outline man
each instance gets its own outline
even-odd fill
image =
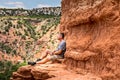
[[[53,51],[47,50],[46,51],[41,57],[41,59],[40,59],[35,62],[28,62],[28,64],[32,65],[39,64],[43,64],[47,62],[53,60],[51,61],[58,59],[63,59],[64,57],[64,55],[66,51],[66,41],[64,39],[64,33],[59,33],[58,35],[58,39],[60,42],[56,50],[52,52]],[[51,56],[48,56],[49,55]]]

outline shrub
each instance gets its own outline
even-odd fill
[[[24,28],[25,35],[28,36],[29,36],[29,34],[27,30],[25,29]]]
[[[19,25],[23,23],[21,21],[17,21],[17,25],[18,23]]]
[[[25,34],[24,36],[23,34],[21,38],[25,40],[26,38]]]
[[[6,32],[9,32],[10,26],[6,26],[5,29]]]
[[[42,31],[46,30],[47,26],[41,26],[41,30],[44,30]]]
[[[12,50],[12,48],[8,45],[3,44],[5,43],[0,43],[0,49],[2,52],[6,51],[6,53],[10,54],[10,53]]]
[[[8,26],[12,27],[12,22],[8,21]]]
[[[21,32],[17,31],[15,32],[17,36],[21,36],[23,34]]]
[[[29,21],[24,21],[25,23],[24,24],[27,29],[28,30],[24,32],[28,34],[29,33],[31,38],[35,39],[36,41],[36,36],[35,27],[33,27]]]
[[[0,80],[9,80],[12,75],[13,72],[17,71],[18,68],[22,66],[25,66],[26,65],[25,61],[24,63],[20,63],[14,64],[10,61],[8,61],[2,60],[4,61],[0,61]]]
[[[22,28],[22,23],[19,19],[19,21],[17,21],[17,29]]]

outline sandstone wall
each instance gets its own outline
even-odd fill
[[[61,26],[60,28],[61,32],[65,32],[66,36],[67,46],[67,51],[65,55],[66,57],[65,65],[66,64],[70,67],[72,67],[82,69],[88,72],[91,72],[102,77],[103,79],[104,80],[120,80],[120,1],[118,0],[68,0],[62,0],[62,9]]]

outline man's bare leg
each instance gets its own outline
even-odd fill
[[[41,60],[37,60],[36,62],[28,62],[28,64],[33,66],[34,65],[37,63],[38,64],[43,64],[49,61],[50,61],[50,57],[48,56],[46,56],[52,52],[50,50],[46,50],[46,52],[41,56]]]
[[[50,61],[50,57],[47,57],[38,62],[35,63],[39,64],[45,64],[45,63]]]
[[[45,53],[43,53],[40,59],[43,59],[47,57],[47,56],[50,52],[51,51],[47,49]]]

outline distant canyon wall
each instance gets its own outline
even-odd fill
[[[120,78],[120,0],[68,0],[62,0],[62,15],[61,20],[60,31],[65,33],[66,37],[67,47],[67,51],[65,55],[66,58],[65,63],[69,67],[71,67],[85,70],[85,71],[93,73],[99,76],[104,80],[119,80]]]
[[[40,14],[45,15],[53,15],[57,16],[61,15],[61,7],[44,7],[42,8],[35,8],[30,10],[19,8],[21,9],[12,9],[0,8],[0,16],[25,16],[38,15],[42,15]]]

